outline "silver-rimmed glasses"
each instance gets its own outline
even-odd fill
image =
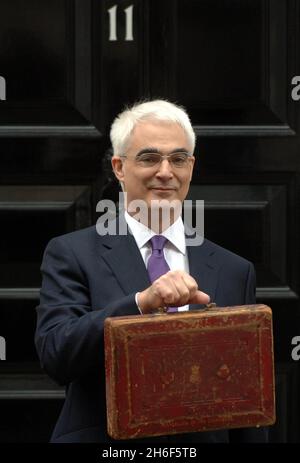
[[[146,152],[148,153],[143,153],[139,154],[134,158],[129,158],[125,155],[120,156],[120,157],[133,160],[136,164],[142,167],[158,167],[164,159],[167,159],[173,168],[183,168],[187,166],[189,162],[192,157],[189,153],[185,152],[180,152],[172,153],[167,155],[163,155],[156,153]]]

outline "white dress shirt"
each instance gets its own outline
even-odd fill
[[[161,234],[166,237],[168,241],[166,243],[163,250],[165,258],[171,270],[183,270],[189,272],[188,258],[186,248],[184,226],[180,216],[172,225]],[[128,227],[134,238],[139,249],[146,267],[147,268],[148,259],[151,255],[152,251],[150,240],[155,234],[152,230],[136,220],[125,211],[125,217]],[[189,305],[184,305],[186,306],[178,307],[178,311],[185,311],[189,309]],[[137,301],[137,294],[136,296],[136,303]]]

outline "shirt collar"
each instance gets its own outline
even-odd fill
[[[125,211],[125,219],[130,230],[140,250],[155,234],[153,231],[129,215],[127,211]],[[181,216],[180,216],[172,225],[161,234],[166,237],[181,253],[185,255],[186,249],[184,227]]]

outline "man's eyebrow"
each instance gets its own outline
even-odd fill
[[[141,150],[137,153],[137,156],[144,154],[154,153],[161,154],[163,153],[156,148],[149,147]],[[169,153],[169,154],[180,153],[184,153],[189,154],[189,151],[184,147],[180,148],[176,148]]]
[[[149,148],[145,148],[141,150],[137,153],[137,157],[139,155],[151,153],[156,153],[160,154],[160,152],[157,148],[147,147]]]
[[[189,154],[189,150],[188,152],[187,148],[183,147],[181,148],[177,148],[173,150],[172,150],[170,154],[177,153],[182,153]]]

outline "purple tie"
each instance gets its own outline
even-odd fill
[[[161,235],[154,235],[150,240],[152,248],[152,253],[148,261],[147,268],[151,283],[152,283],[158,278],[170,270],[169,266],[165,259],[163,249],[168,239]],[[167,312],[177,312],[177,307],[169,307]]]

